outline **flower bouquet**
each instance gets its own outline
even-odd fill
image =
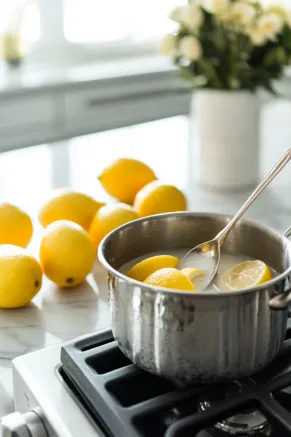
[[[265,5],[256,0],[190,0],[187,5],[175,8],[171,13],[170,18],[174,25],[174,31],[163,38],[160,45],[161,52],[172,58],[182,78],[187,80],[193,90],[197,90],[193,95],[190,116],[190,142],[197,142],[197,127],[199,132],[200,156],[200,182],[205,187],[217,190],[221,189],[231,190],[244,189],[255,184],[259,176],[258,171],[260,132],[260,109],[257,89],[265,89],[275,94],[274,82],[283,76],[284,68],[291,63],[291,11],[278,4]],[[197,162],[197,153],[193,154],[194,147],[190,147],[194,175],[199,175],[195,166]]]
[[[245,89],[253,92],[260,86],[273,92],[272,81],[281,77],[285,66],[291,64],[291,9],[287,10],[279,4],[270,4],[264,7],[258,0],[192,0],[187,6],[175,8],[169,17],[176,23],[176,30],[163,38],[160,48],[163,53],[172,57],[174,62],[179,68],[182,77],[188,80],[193,88],[205,88],[233,90]]]

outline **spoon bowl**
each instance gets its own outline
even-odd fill
[[[184,268],[190,267],[194,267],[203,271],[206,274],[198,281],[194,283],[198,292],[206,288],[213,280],[217,272],[220,262],[221,251],[219,242],[215,239],[214,239],[198,245],[194,248],[189,251],[181,260],[176,268],[180,270]]]

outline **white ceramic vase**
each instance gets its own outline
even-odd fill
[[[259,173],[258,169],[260,138],[260,116],[259,99],[256,94],[245,91],[233,91],[205,90],[194,93],[192,99],[190,119],[190,176],[191,172],[191,167],[199,170],[199,182],[204,188],[212,190],[230,191],[244,190],[258,183]],[[199,146],[199,154],[193,152]]]

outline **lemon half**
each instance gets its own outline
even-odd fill
[[[164,268],[159,270],[158,270],[151,274],[144,282],[149,285],[166,288],[178,290],[191,291],[195,291],[195,287],[193,283],[180,271],[174,268]]]
[[[222,281],[225,286],[228,290],[237,290],[241,289],[250,288],[259,285],[268,281],[272,279],[272,274],[269,268],[263,261],[257,260],[250,261],[246,261],[236,265],[224,273],[222,277]]]
[[[135,265],[128,271],[127,276],[138,281],[142,282],[151,274],[160,269],[165,268],[175,268],[179,262],[179,259],[176,257],[168,255],[159,255],[150,257],[140,262]]]

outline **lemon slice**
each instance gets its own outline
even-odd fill
[[[199,269],[195,268],[188,267],[180,270],[181,272],[182,273],[192,281],[196,279],[200,280],[201,279],[205,276],[205,272]]]
[[[248,288],[253,287],[266,282],[272,279],[272,274],[269,268],[263,261],[257,260],[247,261],[236,265],[227,271],[222,277],[222,281],[226,288],[230,290],[236,290]]]
[[[156,256],[150,257],[140,262],[135,265],[127,272],[127,276],[138,281],[142,282],[150,275],[156,271],[165,268],[175,268],[179,262],[179,258],[169,255],[158,255]]]

